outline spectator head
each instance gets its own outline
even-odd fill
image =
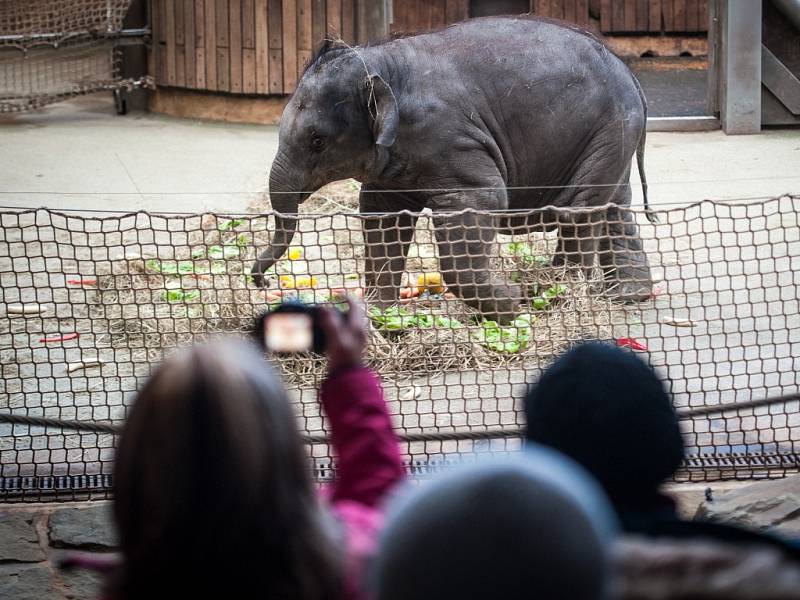
[[[546,370],[526,398],[527,436],[529,440],[555,448],[578,462],[599,480],[617,508],[644,508],[657,497],[659,485],[676,471],[685,455],[677,417],[670,398],[653,369],[633,354],[614,347],[596,343],[587,343],[572,349]]]
[[[594,600],[605,597],[609,576],[609,546],[615,527],[613,513],[599,487],[574,463],[549,449],[534,446],[517,462],[495,463],[458,469],[422,486],[399,501],[390,512],[375,567],[373,583],[378,600],[500,598],[507,600],[536,598],[580,600]]]
[[[304,451],[287,395],[274,371],[253,349],[241,343],[226,342],[189,348],[168,359],[154,372],[136,399],[121,436],[115,465],[114,515],[119,532],[124,565],[110,593],[113,598],[252,597],[332,598],[340,589],[340,568],[328,526],[318,507]]]

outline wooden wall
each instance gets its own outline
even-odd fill
[[[708,0],[601,0],[597,1],[583,0],[529,0],[528,9],[535,14],[569,21],[588,27],[593,15],[599,22],[600,33],[683,33],[706,32],[708,22]],[[470,16],[471,0],[394,0],[394,18],[393,29],[397,31],[417,31],[436,28],[462,20]],[[594,16],[590,10],[591,4],[598,4]],[[483,0],[472,0],[472,6]]]
[[[393,0],[393,22],[391,27],[394,32],[406,32],[430,30],[461,21],[469,18],[469,0]]]
[[[153,33],[154,73],[157,85],[240,94],[287,94],[293,90],[306,62],[311,56],[315,47],[326,37],[340,37],[352,43],[355,36],[355,0],[150,0],[151,22]]]
[[[708,0],[600,0],[600,32],[605,33],[661,33],[691,33],[706,32],[708,28]]]
[[[340,37],[353,44],[356,37],[356,0],[148,0],[153,38],[152,71],[158,86],[215,91],[235,94],[278,95],[291,93],[307,61],[323,39]],[[708,0],[530,0],[530,10],[536,14],[567,20],[586,26],[599,26],[600,33],[684,33],[706,31],[708,19]],[[391,31],[408,32],[429,30],[469,18],[471,2],[484,0],[393,0],[394,20]]]

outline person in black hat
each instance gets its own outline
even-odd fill
[[[634,519],[638,512],[673,514],[674,506],[659,490],[660,485],[676,471],[684,458],[684,448],[677,417],[670,397],[652,368],[632,354],[617,348],[597,343],[586,343],[572,349],[556,361],[530,390],[525,403],[528,439],[557,449],[584,466],[602,485],[623,520]]]
[[[602,485],[613,504],[625,532],[675,538],[707,537],[726,542],[764,544],[778,548],[799,560],[800,551],[790,543],[778,538],[723,524],[679,520],[674,501],[661,491],[662,484],[673,476],[683,460],[684,448],[677,415],[664,385],[652,368],[633,354],[613,346],[597,343],[585,343],[570,350],[549,367],[529,391],[525,401],[528,440],[551,447],[567,455],[587,469]]]
[[[382,536],[372,580],[373,595],[377,600],[448,599],[489,599],[599,600],[609,597],[611,580],[611,544],[617,528],[613,512],[599,487],[580,467],[562,455],[543,447],[532,447],[517,461],[463,467],[424,484],[400,499],[389,510],[386,527]]]

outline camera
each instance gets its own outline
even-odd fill
[[[311,352],[318,354],[324,354],[326,350],[326,343],[325,334],[321,324],[321,312],[319,306],[306,304],[298,301],[284,301],[273,309],[263,313],[257,318],[253,333],[258,344],[267,352],[279,354],[289,354]],[[342,313],[336,309],[335,314],[342,318]]]

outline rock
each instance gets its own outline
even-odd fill
[[[62,573],[60,578],[64,585],[66,600],[95,600],[102,597],[101,593],[104,581],[102,576],[96,573],[84,570],[76,570],[68,572]]]
[[[105,503],[91,506],[61,509],[53,513],[50,519],[49,534],[51,545],[58,548],[77,548],[89,550],[102,550],[113,549],[117,543],[115,530],[111,519],[110,504]]]
[[[44,550],[40,547],[37,534],[33,520],[34,516],[26,514],[5,514],[0,517],[0,562],[37,562],[46,559]]]
[[[700,505],[695,516],[696,520],[723,522],[758,531],[767,531],[787,537],[800,537],[800,474],[785,479],[758,482],[750,485],[714,494],[712,501],[704,501]]]
[[[6,599],[25,600],[60,599],[64,597],[56,585],[54,578],[48,567],[44,566],[22,567],[0,573],[0,598]]]

